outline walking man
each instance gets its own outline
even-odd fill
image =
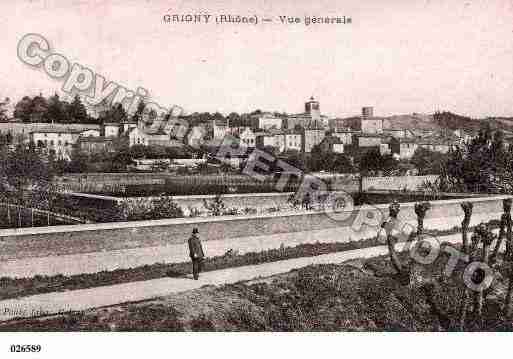
[[[193,228],[192,234],[188,241],[190,257],[191,257],[193,269],[193,276],[195,280],[198,280],[202,267],[204,256],[204,254],[200,239],[199,240],[198,232],[199,232],[197,228]]]

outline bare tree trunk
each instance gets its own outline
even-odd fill
[[[507,232],[506,241],[506,248],[505,259],[509,261],[513,260],[513,253],[512,232],[512,222],[511,213],[507,213],[506,220],[506,227],[507,229],[506,234]]]
[[[417,216],[417,225],[418,223],[417,230],[417,237],[420,237],[423,232],[424,226],[424,221],[426,214],[427,211],[431,208],[431,204],[428,202],[424,202],[420,203],[416,203],[414,207],[415,212]]]
[[[463,290],[461,303],[459,313],[459,328],[460,332],[465,330],[465,326],[467,310],[469,298],[469,293],[468,291],[465,287]]]
[[[504,213],[501,217],[500,228],[499,234],[493,251],[491,255],[489,260],[490,264],[494,264],[497,260],[501,245],[502,245],[502,241],[505,236],[506,228],[506,217]]]
[[[434,286],[430,283],[424,285],[420,288],[425,295],[427,304],[429,305],[431,314],[437,318],[440,328],[444,330],[449,330],[451,326],[451,321],[449,317],[446,312],[439,307],[434,299]]]
[[[490,228],[482,223],[476,227],[472,239],[472,246],[473,248],[471,261],[479,260],[477,253],[479,253],[478,250],[479,243],[482,243],[481,256],[480,261],[487,267],[489,260],[490,247],[494,240],[494,235]],[[485,290],[481,285],[486,279],[486,273],[482,268],[475,274],[480,274],[480,286],[479,290],[475,292],[474,299],[474,314],[480,330],[482,328],[483,320],[482,314],[485,297]]]
[[[476,318],[481,325],[482,323],[482,312],[484,299],[484,295],[483,290],[482,290],[475,292],[475,314]],[[486,242],[483,241],[482,256],[482,262],[486,264],[488,264],[488,260],[489,246]]]
[[[387,234],[387,244],[391,261],[394,268],[397,272],[398,274],[402,274],[403,272],[403,267],[400,261],[397,253],[395,249],[395,241],[392,235],[391,234]]]
[[[465,202],[461,204],[461,206],[464,212],[464,218],[462,222],[462,249],[465,254],[469,255],[468,236],[468,228],[470,223],[472,212],[473,205],[469,202]],[[467,310],[469,298],[469,294],[468,290],[464,286],[463,290],[459,313],[459,331],[465,331],[465,326]]]
[[[504,258],[504,262],[509,264],[509,282],[505,300],[504,313],[506,318],[510,318],[513,313],[512,300],[513,302],[513,270],[512,251],[513,247],[512,238],[512,226],[511,211],[511,207],[513,200],[510,198],[503,201],[505,221],[506,229],[506,252]]]
[[[400,210],[400,205],[395,200],[389,207],[389,211],[390,219],[385,229],[387,233],[387,245],[392,265],[398,274],[403,274],[404,268],[395,249],[395,240],[392,234],[393,226],[394,222],[397,218],[398,214]]]
[[[468,230],[471,218],[473,205],[469,202],[465,202],[461,204],[461,205],[464,211],[464,218],[462,222],[462,249],[465,254],[469,254],[468,232]]]
[[[507,318],[511,318],[513,311],[512,301],[513,299],[513,268],[511,267],[511,263],[509,263],[509,281],[508,288],[505,300],[504,312],[504,316]]]

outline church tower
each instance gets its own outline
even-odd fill
[[[311,116],[312,121],[318,121],[321,119],[319,102],[315,100],[313,96],[312,96],[309,101],[305,103],[305,113]]]

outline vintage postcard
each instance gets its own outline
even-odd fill
[[[100,332],[107,337],[115,332],[509,332],[513,330],[513,238],[511,209],[513,198],[513,2],[508,0],[466,1],[421,0],[271,1],[4,0],[0,5],[3,39],[0,58],[0,332]],[[44,342],[9,340],[4,349],[10,353],[45,353]]]

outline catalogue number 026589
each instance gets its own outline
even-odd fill
[[[10,346],[10,352],[16,353],[33,352],[40,352],[42,348],[41,345],[22,345],[14,344]]]

